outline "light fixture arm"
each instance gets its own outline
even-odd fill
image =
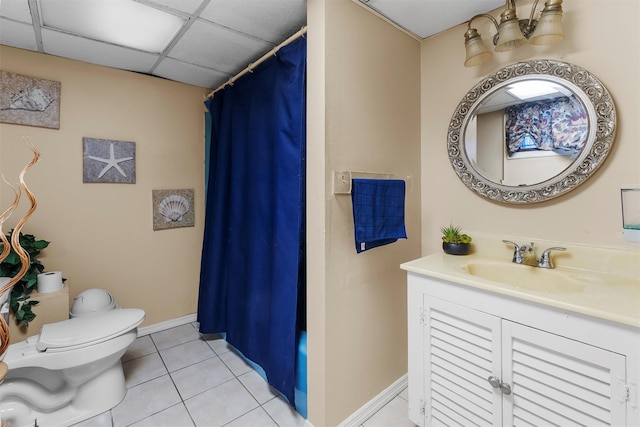
[[[528,22],[527,27],[530,28],[534,20],[533,18],[534,18],[536,8],[539,1],[540,0],[535,0],[532,6],[529,19]]]
[[[535,0],[532,6],[529,19],[528,20],[520,20],[520,27],[522,31],[524,36],[529,39],[535,30],[537,25],[538,21],[534,19],[536,8],[538,4],[539,0]]]

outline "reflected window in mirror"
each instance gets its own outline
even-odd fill
[[[506,123],[505,128],[507,155],[512,158],[517,152],[534,151],[544,151],[551,152],[561,155],[573,155],[574,158],[582,149],[587,139],[588,131],[588,121],[586,112],[580,101],[574,96],[563,96],[547,101],[533,101],[511,106],[505,109]]]

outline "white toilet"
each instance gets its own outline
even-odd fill
[[[9,373],[0,386],[0,419],[9,422],[13,427],[54,426],[68,426],[99,414],[116,406],[126,395],[126,387],[120,358],[137,337],[137,327],[145,318],[144,310],[109,307],[108,311],[92,312],[60,322],[43,325],[40,334],[18,343],[12,344],[1,359],[8,365]]]

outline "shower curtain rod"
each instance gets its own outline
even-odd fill
[[[307,31],[307,27],[303,26],[301,29],[292,35],[283,42],[278,45],[270,51],[254,62],[249,64],[246,68],[234,76],[204,97],[208,99],[213,97],[215,93],[223,89],[228,85],[233,85],[234,82],[247,73],[253,72],[253,69],[272,56],[276,55],[277,51],[296,40],[300,37],[305,35]]]

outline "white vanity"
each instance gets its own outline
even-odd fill
[[[409,418],[420,426],[442,425],[481,426],[542,425],[595,425],[640,426],[640,252],[534,241],[539,253],[551,246],[566,246],[567,252],[553,253],[556,269],[546,269],[511,263],[512,248],[497,237],[474,234],[474,253],[467,256],[436,254],[403,264],[401,268],[408,272]],[[509,237],[513,242],[530,243],[525,238]]]

